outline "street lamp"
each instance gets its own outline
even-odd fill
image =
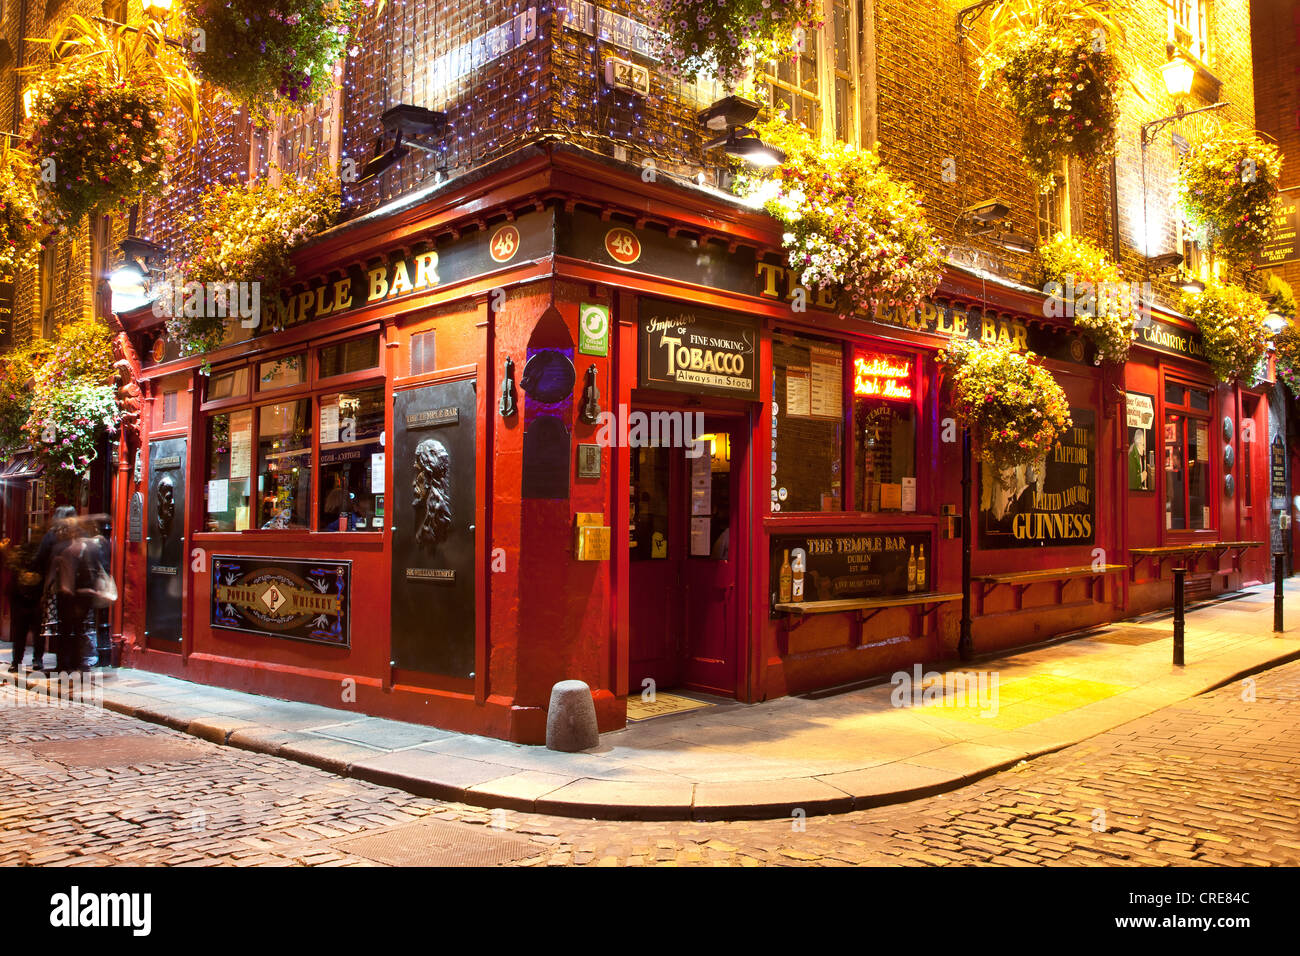
[[[143,8],[145,13],[153,19],[160,20],[167,18],[172,8],[172,0],[143,0]]]
[[[1160,68],[1170,97],[1190,94],[1195,74],[1195,70],[1192,64],[1183,56],[1176,54]]]

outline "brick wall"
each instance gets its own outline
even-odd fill
[[[1293,0],[1254,0],[1251,6],[1251,30],[1254,53],[1254,89],[1257,106],[1257,125],[1259,130],[1274,139],[1284,155],[1281,183],[1283,189],[1300,186],[1300,4]],[[1274,271],[1300,292],[1300,260],[1281,265]]]

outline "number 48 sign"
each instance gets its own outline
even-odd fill
[[[582,303],[580,307],[580,333],[579,350],[581,354],[604,357],[608,355],[609,331],[609,310],[607,306]]]

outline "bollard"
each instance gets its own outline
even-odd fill
[[[1184,588],[1186,568],[1173,568],[1174,580],[1174,619],[1173,666],[1184,667]]]
[[[1273,629],[1275,633],[1282,633],[1284,629],[1283,620],[1283,585],[1284,553],[1274,553],[1274,578],[1275,582],[1274,597],[1274,625]]]

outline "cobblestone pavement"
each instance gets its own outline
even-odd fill
[[[368,850],[369,860],[339,845],[360,836],[395,834],[392,844],[411,844],[406,825],[425,820],[431,839],[455,849],[501,842],[522,865],[938,865],[961,864],[1032,865],[1300,864],[1300,666],[1299,661],[1176,705],[1079,744],[938,797],[839,816],[754,822],[694,823],[614,823],[480,809],[427,799],[318,771],[292,762],[215,745],[111,712],[87,708],[16,706],[12,687],[0,691],[0,865],[375,865],[385,854]]]

